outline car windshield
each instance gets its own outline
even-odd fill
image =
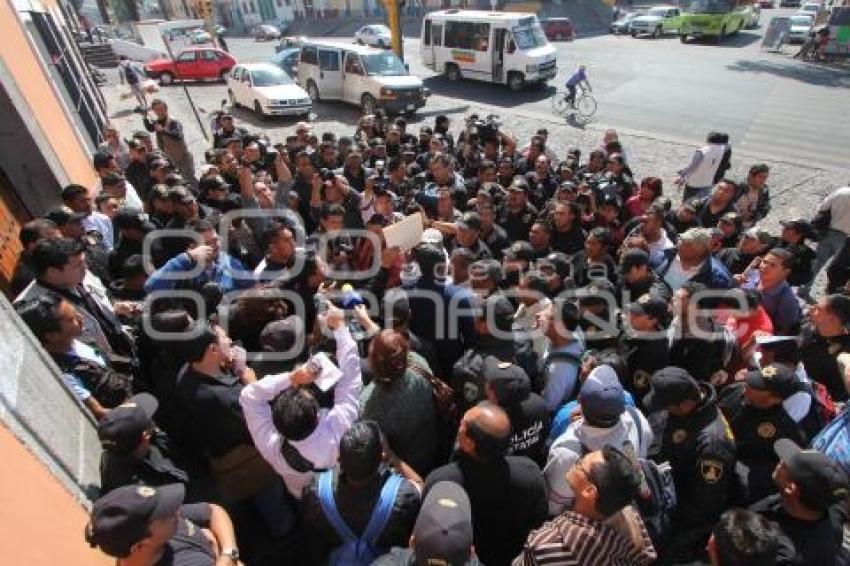
[[[365,65],[367,74],[371,76],[406,76],[408,73],[403,63],[398,56],[391,52],[361,56]]]
[[[368,29],[371,29],[375,34],[380,35],[389,35],[390,31],[388,27],[379,25],[375,25],[377,26],[372,26]]]
[[[263,68],[251,71],[254,86],[259,87],[264,87],[286,85],[294,84],[291,78],[282,70],[275,68]]]
[[[547,42],[545,34],[538,23],[529,27],[520,28],[516,28],[512,30],[517,46],[521,50],[526,50],[544,46]]]
[[[731,11],[734,5],[732,1],[728,0],[692,0],[687,4],[686,12],[698,14],[723,14]]]
[[[806,16],[795,16],[791,18],[791,25],[798,26],[810,26],[812,21],[810,17]]]
[[[655,17],[659,17],[663,18],[666,14],[668,9],[664,8],[652,8],[647,14],[648,16]]]

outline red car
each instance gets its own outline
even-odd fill
[[[570,19],[565,17],[558,17],[554,18],[544,18],[540,22],[546,36],[550,40],[563,40],[572,41],[575,37],[575,29]]]
[[[774,8],[774,0],[758,0],[757,4],[761,7],[759,8],[769,9]]]
[[[236,60],[228,53],[219,49],[208,47],[187,48],[175,56],[174,60],[166,59],[158,59],[147,62],[144,67],[145,72],[148,77],[158,80],[162,85],[172,84],[176,80],[191,80],[214,79],[225,80],[230,71],[236,64]]]

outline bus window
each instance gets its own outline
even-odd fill
[[[317,48],[314,46],[304,46],[301,53],[300,60],[302,63],[317,65],[318,63],[318,59]]]
[[[437,47],[442,46],[443,42],[443,25],[433,25],[432,28],[431,39],[432,37],[432,44]]]
[[[457,22],[452,21],[446,22],[445,29],[445,47],[484,51],[489,51],[490,24],[485,23]]]
[[[521,50],[526,50],[541,47],[547,44],[547,39],[540,25],[535,23],[533,26],[524,28],[513,28],[512,33],[517,46]]]
[[[432,23],[430,19],[426,19],[424,24],[423,39],[423,44],[427,46],[431,44],[431,31]]]

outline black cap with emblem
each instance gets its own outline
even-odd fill
[[[130,398],[127,402],[112,409],[98,423],[98,436],[104,449],[124,453],[129,453],[139,446],[142,439],[142,434],[153,426],[152,418],[158,407],[157,401],[152,395],[145,393],[139,393]]]
[[[786,399],[802,389],[802,385],[795,372],[791,369],[782,365],[777,364],[775,365],[768,365],[761,369],[747,372],[745,379],[747,387],[760,391],[764,391],[772,393],[784,399]]]
[[[150,536],[148,526],[152,521],[174,516],[182,505],[185,495],[185,487],[181,484],[171,484],[157,487],[141,486],[123,486],[112,491],[95,502],[93,506],[89,525],[86,530],[86,540],[94,547],[98,547],[109,556],[120,558],[130,556],[132,546]]]

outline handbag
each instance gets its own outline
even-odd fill
[[[413,371],[428,381],[432,387],[432,396],[437,411],[444,424],[452,424],[458,422],[460,414],[453,388],[425,368],[409,361],[408,367]]]
[[[241,501],[254,496],[266,489],[277,477],[275,472],[253,445],[240,444],[221,456],[209,458],[211,472],[219,493],[225,501],[232,502]]]

